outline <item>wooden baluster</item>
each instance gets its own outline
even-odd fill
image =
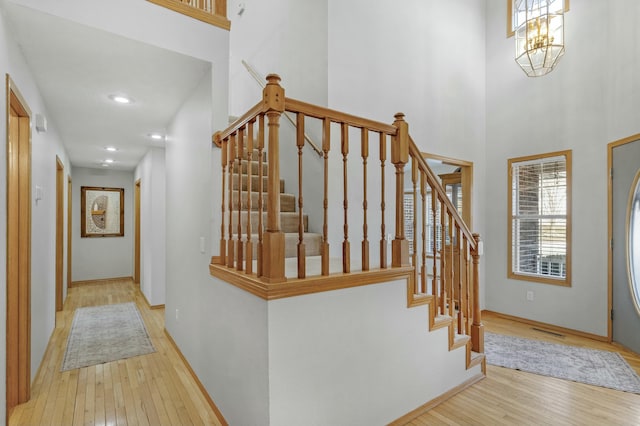
[[[456,260],[454,263],[455,267],[455,271],[454,275],[458,274],[455,281],[455,290],[454,294],[457,293],[458,317],[458,334],[464,334],[463,325],[463,304],[462,281],[462,276],[461,269],[462,265],[461,256],[461,245],[460,236],[461,234],[459,226],[456,223],[455,230],[455,236]]]
[[[229,226],[228,233],[229,237],[228,241],[227,258],[227,265],[230,269],[234,267],[235,251],[233,236],[232,217],[233,219],[233,185],[234,175],[233,171],[235,162],[236,150],[236,138],[235,134],[232,134],[229,139],[228,159],[229,185]]]
[[[472,317],[471,311],[470,296],[470,292],[469,253],[469,243],[465,235],[463,243],[464,269],[464,275],[463,282],[464,288],[465,310],[465,334],[470,336],[470,330],[471,324],[470,320]]]
[[[417,229],[418,203],[417,194],[418,172],[418,167],[417,162],[412,157],[411,162],[412,195],[413,218],[412,223],[412,233],[413,237],[412,246],[411,263],[414,269],[413,273],[414,275],[414,294],[418,293],[418,273],[419,269],[418,264],[418,246]]]
[[[420,173],[420,189],[422,204],[422,250],[421,257],[422,263],[420,271],[421,278],[420,283],[420,292],[426,295],[427,291],[427,276],[426,278],[427,270],[426,263],[427,245],[426,241],[427,227],[427,217],[428,213],[426,205],[426,177],[425,173]]]
[[[246,155],[247,161],[247,217],[248,217],[246,233],[245,254],[245,270],[247,274],[253,274],[253,250],[251,218],[252,210],[252,159],[254,147],[254,142],[253,138],[254,134],[254,121],[250,121],[248,124],[246,137],[247,137]]]
[[[238,130],[237,147],[237,158],[238,180],[237,201],[238,199],[238,216],[237,233],[238,239],[236,244],[237,246],[236,253],[237,251],[236,268],[238,271],[242,271],[244,259],[243,253],[244,244],[242,240],[242,185],[242,164],[241,164],[244,153],[244,127]],[[247,224],[251,219],[250,212],[246,211],[246,218]]]
[[[305,124],[304,115],[298,112],[296,119],[297,135],[296,142],[298,149],[298,183],[299,187],[298,202],[298,214],[299,222],[298,224],[299,240],[297,248],[298,274],[298,278],[305,278],[306,274],[306,253],[304,241],[303,203],[303,149],[305,142]]]
[[[446,282],[447,280],[446,257],[446,226],[445,222],[446,213],[446,209],[443,201],[438,196],[438,200],[440,209],[440,224],[441,236],[440,259],[440,309],[442,316],[447,314],[446,306],[447,300]]]
[[[228,139],[220,141],[220,132],[217,132],[214,137],[217,145],[221,146],[221,155],[222,177],[222,189],[221,193],[222,197],[221,208],[221,220],[220,243],[220,255],[219,262],[222,266],[226,264],[226,248],[227,242],[225,238],[225,221],[226,207],[225,203],[226,183],[227,154],[228,146]]]
[[[262,254],[263,250],[263,192],[264,191],[263,184],[263,156],[265,135],[264,119],[264,115],[260,114],[258,118],[258,138],[257,142],[259,174],[258,185],[258,227],[257,264],[257,276],[263,276],[263,258]]]
[[[432,234],[432,242],[433,270],[432,287],[433,303],[436,308],[436,312],[438,312],[439,303],[438,281],[437,260],[437,222],[437,195],[434,187],[430,185],[431,187],[431,202]]]
[[[479,257],[478,249],[480,242],[480,235],[474,232],[473,237],[475,241],[475,248],[472,252],[473,262],[473,323],[471,329],[472,350],[479,353],[484,353],[484,327],[482,323],[479,296]]]
[[[449,250],[449,259],[447,263],[448,285],[448,291],[450,300],[449,307],[449,316],[454,320],[455,297],[454,286],[454,268],[455,270],[454,256],[453,224],[451,212],[447,209],[448,230]],[[447,205],[443,205],[444,208]]]
[[[321,271],[322,275],[329,275],[329,254],[328,231],[328,187],[329,165],[329,161],[328,156],[330,148],[330,141],[331,123],[329,119],[325,118],[323,122],[323,137],[322,146],[324,162],[324,187],[323,210],[323,236],[321,249],[322,263]]]
[[[349,128],[347,124],[342,123],[341,128],[341,151],[343,158],[343,199],[344,221],[343,227],[344,233],[344,238],[342,248],[343,273],[350,273],[350,243],[348,240],[348,186],[348,178],[347,174],[348,170],[348,162],[349,143],[348,136]]]
[[[367,212],[368,205],[367,198],[367,163],[369,152],[369,138],[368,140],[369,133],[368,129],[362,127],[361,134],[361,154],[363,161],[363,212],[364,216],[363,223],[363,237],[361,253],[362,251],[362,271],[369,271],[369,246],[368,235]]]
[[[386,142],[386,134],[380,131],[379,149],[380,147],[379,155],[381,166],[381,201],[380,205],[381,209],[381,229],[380,252],[380,268],[387,268],[387,242],[386,237],[385,214],[385,165],[387,153]]]
[[[263,101],[266,107],[266,114],[268,119],[269,135],[269,143],[267,152],[268,158],[267,201],[267,225],[264,233],[263,250],[263,280],[269,282],[281,282],[286,280],[284,268],[284,252],[285,248],[284,235],[281,230],[280,219],[280,168],[279,145],[279,122],[284,109],[285,96],[284,89],[279,85],[280,77],[275,74],[270,74],[266,77],[268,82],[263,91]]]
[[[404,113],[397,113],[393,124],[396,128],[396,134],[393,139],[391,149],[391,161],[394,165],[396,169],[396,214],[395,223],[396,233],[394,241],[392,243],[392,267],[409,266],[409,257],[408,242],[405,237],[404,226],[404,168],[408,160],[409,143],[408,128],[408,124],[404,119]]]

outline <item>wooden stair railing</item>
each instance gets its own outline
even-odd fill
[[[201,21],[222,28],[226,30],[230,30],[230,22],[227,18],[227,0],[146,0],[148,1]]]
[[[277,75],[269,74],[263,93],[263,99],[225,130],[214,135],[215,143],[221,147],[222,183],[222,216],[220,254],[215,263],[223,267],[216,271],[240,281],[245,277],[249,291],[267,288],[286,289],[285,252],[297,258],[297,285],[304,286],[304,280],[330,278],[349,280],[351,275],[358,274],[359,280],[366,274],[384,273],[386,277],[393,276],[394,270],[411,271],[410,292],[415,304],[429,303],[432,311],[431,325],[450,324],[450,338],[452,345],[457,336],[469,336],[473,351],[483,352],[483,327],[480,314],[478,270],[479,260],[479,236],[470,231],[447,196],[439,180],[429,167],[409,134],[408,124],[401,113],[396,114],[392,126],[286,97]],[[309,276],[307,237],[303,198],[303,151],[307,119],[319,121],[322,131],[322,178],[317,181],[324,187],[315,194],[321,198],[322,227],[319,246],[320,260],[319,275]],[[286,238],[281,223],[280,136],[279,126],[280,118],[285,111],[295,115],[296,128],[295,143],[282,145],[296,150],[288,164],[297,168],[297,218],[295,238]],[[385,168],[390,150],[390,163],[395,167],[395,237],[391,243],[391,265],[387,260],[387,246],[385,218],[387,190],[385,180]],[[342,233],[341,250],[330,251],[329,229],[337,229],[338,223],[329,223],[329,199],[330,190],[334,197],[342,199]],[[413,239],[411,248],[405,234],[405,167],[410,163],[414,220],[410,223]],[[352,270],[350,220],[358,222],[360,209],[362,213],[362,239],[358,243],[361,249],[360,271]],[[363,177],[361,209],[351,207],[348,180],[350,167],[356,167]],[[370,252],[368,227],[373,215],[379,215],[380,227],[379,257],[374,260]],[[380,209],[370,209],[368,203],[367,178],[373,175],[380,176]],[[251,225],[253,162],[258,160],[257,193],[258,223]],[[379,170],[368,168],[370,143],[377,139],[379,147]],[[341,271],[330,271],[330,256],[341,252]],[[338,166],[329,164],[339,158],[341,162],[341,188],[336,190],[339,177],[329,174]],[[241,202],[243,178],[247,181],[246,202]],[[350,130],[359,130],[359,140],[350,140]],[[356,151],[360,161],[349,161],[350,151]],[[339,142],[332,141],[332,125],[339,135]],[[242,177],[244,163],[249,171],[249,176]],[[266,206],[266,223],[263,223],[263,206]],[[336,156],[330,155],[332,148],[337,151]],[[255,259],[253,243],[257,243]],[[359,145],[357,150],[351,149],[354,144]],[[266,186],[263,174],[266,169]]]

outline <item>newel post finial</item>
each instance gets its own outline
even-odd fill
[[[266,76],[267,83],[263,91],[263,101],[268,111],[276,111],[281,113],[284,112],[285,106],[285,95],[284,90],[280,84],[281,79],[278,74],[271,73]]]
[[[409,244],[405,237],[404,220],[404,167],[408,163],[409,145],[408,123],[404,119],[404,114],[399,112],[394,115],[395,120],[393,126],[397,129],[391,145],[391,161],[394,165],[396,169],[396,218],[395,225],[396,233],[395,238],[392,243],[392,266],[396,267],[409,265]]]

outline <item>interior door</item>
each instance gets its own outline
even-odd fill
[[[640,177],[640,139],[613,148],[612,153],[613,176],[612,181],[612,235],[613,239],[612,262],[612,334],[613,340],[640,354],[640,302],[638,298],[638,292],[634,290],[634,280],[638,289],[640,285],[640,190],[637,177]],[[634,254],[633,248],[635,240],[639,248]],[[639,225],[633,227],[634,216]],[[634,259],[638,266],[634,269]]]

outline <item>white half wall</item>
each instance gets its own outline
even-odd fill
[[[607,164],[607,144],[640,132],[638,113],[640,109],[640,31],[636,23],[640,17],[640,3],[633,0],[610,2],[586,0],[572,3],[570,11],[565,16],[566,52],[554,71],[542,78],[528,78],[513,60],[514,40],[505,35],[506,1],[487,2],[487,185],[485,195],[487,229],[485,233],[487,309],[602,336],[607,336]],[[507,163],[510,158],[569,149],[573,150],[572,223],[572,287],[564,287],[507,279],[507,249]],[[534,301],[526,301],[526,291],[534,291]]]
[[[131,277],[133,273],[133,230],[133,171],[123,171],[74,167],[72,187],[73,191],[72,203],[73,210],[72,249],[73,262],[73,281],[79,281],[126,277]],[[124,237],[81,237],[81,221],[80,217],[81,201],[81,186],[117,188],[124,188]]]
[[[466,353],[464,347],[448,352],[448,328],[428,332],[428,305],[407,309],[406,294],[407,288],[406,279],[378,284],[275,300],[268,303],[269,352],[269,397],[271,425],[383,425],[395,420],[462,383],[481,373],[479,365],[466,371]]]
[[[64,294],[66,298],[66,277],[67,177],[71,172],[71,166],[54,122],[49,119],[47,133],[38,133],[33,125],[31,131],[32,179],[31,196],[31,237],[31,373],[34,378],[46,349],[49,338],[55,327],[55,249],[56,227],[55,221],[56,201],[56,155],[62,162],[65,170],[64,223],[65,246],[64,251]],[[3,9],[0,9],[0,73],[4,83],[5,75],[9,75],[24,98],[33,115],[38,113],[48,117],[48,112],[22,53],[12,37],[12,30],[8,24]],[[0,279],[0,365],[6,366],[6,278]],[[7,224],[6,183],[7,170],[6,165],[6,137],[3,149],[0,150],[0,223]],[[0,258],[6,259],[7,235],[6,224],[0,227]],[[3,100],[0,104],[0,134],[6,135],[7,103]],[[0,368],[0,401],[6,401],[6,368]],[[35,202],[35,186],[42,188],[42,200]],[[1,261],[0,266],[0,277],[6,277],[6,261]],[[0,419],[6,419],[5,407],[3,402],[0,406]]]
[[[140,162],[134,173],[134,183],[140,180],[141,227],[140,244],[140,288],[149,303],[153,306],[165,304],[166,247],[166,201],[165,152],[164,148],[155,148],[150,149]]]

